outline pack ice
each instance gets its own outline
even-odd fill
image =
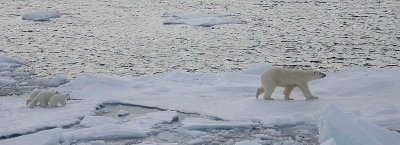
[[[400,142],[399,132],[400,110],[398,103],[400,99],[400,79],[399,75],[400,69],[360,68],[354,68],[337,72],[328,72],[326,78],[311,82],[309,85],[320,99],[312,100],[305,100],[300,90],[295,89],[292,95],[295,100],[289,101],[283,100],[282,89],[275,91],[273,95],[282,97],[271,102],[255,98],[255,92],[260,83],[260,76],[263,71],[273,66],[268,63],[261,63],[241,72],[205,73],[172,72],[155,75],[147,75],[136,77],[123,77],[98,74],[82,74],[65,84],[54,89],[63,93],[68,92],[72,97],[80,100],[67,102],[68,106],[54,109],[40,108],[31,109],[25,106],[26,97],[0,96],[0,128],[1,144],[25,143],[36,138],[42,138],[44,142],[31,142],[35,144],[75,143],[82,141],[104,140],[118,138],[140,138],[159,132],[158,124],[165,122],[169,123],[177,117],[178,112],[168,111],[150,113],[127,122],[116,122],[112,119],[89,117],[100,104],[111,102],[116,102],[161,108],[169,110],[178,110],[184,112],[191,112],[223,119],[222,121],[218,121],[206,119],[187,119],[182,122],[182,126],[187,129],[193,131],[210,128],[220,128],[225,129],[241,127],[246,128],[252,128],[256,123],[265,127],[282,127],[302,124],[317,125],[320,121],[320,143],[329,144],[341,144],[345,142],[352,144],[391,144]],[[73,130],[66,130],[61,128],[75,123],[81,123],[85,128]],[[6,59],[1,62],[7,64],[16,60]],[[49,134],[53,134],[52,138],[45,138]],[[334,104],[338,107],[333,107],[328,104]],[[12,137],[19,134],[23,136]],[[5,78],[14,78],[10,76]]]
[[[28,14],[24,14],[22,17],[22,20],[26,20],[41,21],[48,21],[52,18],[57,18],[61,17],[61,13],[60,12],[56,10],[51,10],[53,11],[46,11],[36,12]]]

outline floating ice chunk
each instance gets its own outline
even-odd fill
[[[42,131],[35,133],[18,137],[10,139],[0,141],[0,144],[3,145],[51,145],[58,144],[62,139],[62,132],[63,130],[59,128],[55,128],[57,129],[45,130],[47,131]]]
[[[238,142],[234,145],[262,145],[251,141],[246,140],[244,141]]]
[[[87,128],[76,130],[65,132],[64,131],[64,136],[65,142],[69,143],[73,143],[81,141],[91,141],[95,140],[114,139],[135,138],[139,138],[146,137],[146,134],[141,131],[137,130],[134,128],[129,127],[117,124],[113,124],[109,123],[109,124],[102,125],[89,128]]]
[[[204,118],[188,118],[182,121],[182,127],[186,129],[190,129],[194,130],[199,129],[223,129],[242,128],[251,128],[257,126],[258,124],[250,122],[232,121],[220,121],[212,120]]]
[[[225,24],[242,24],[246,23],[245,21],[237,19],[233,19],[225,18],[223,18],[231,15],[221,14],[176,14],[164,13],[164,16],[173,16],[173,19],[168,20],[164,21],[164,24],[184,24],[194,26],[203,26],[208,27],[216,25]]]
[[[118,113],[118,117],[126,116],[130,114],[130,112],[124,110],[120,110]]]
[[[361,119],[355,120],[351,119],[342,112],[334,105],[330,104],[324,109],[323,114],[319,122],[319,142],[324,143],[333,138],[336,144],[345,145],[397,145],[400,141],[400,133],[394,132],[381,128],[374,124]]]
[[[184,19],[196,18],[211,17],[221,17],[232,16],[228,14],[190,14],[174,13],[170,13],[166,12],[162,15],[165,16],[170,16],[179,18]]]
[[[61,13],[60,12],[56,10],[51,10],[53,11],[48,11],[36,12],[28,14],[26,14],[22,16],[22,20],[26,20],[41,21],[48,21],[52,18],[57,18],[61,17]]]
[[[145,137],[154,132],[153,127],[159,124],[166,122],[171,122],[178,117],[178,113],[174,111],[162,111],[158,112],[147,113],[145,116],[141,116],[123,124],[119,124],[109,123],[102,125],[71,131],[65,132],[64,137],[68,143],[75,143],[81,141],[90,141],[102,139],[102,140],[107,139],[112,139],[135,138],[140,138]],[[101,123],[105,123],[102,120]],[[90,118],[93,119],[95,118]]]
[[[114,124],[118,122],[118,120],[112,118],[100,116],[85,116],[83,120],[79,123],[83,126],[88,127],[92,127],[106,124],[110,123],[114,123]]]

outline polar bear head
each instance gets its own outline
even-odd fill
[[[326,77],[326,74],[323,73],[318,71],[311,71],[312,73],[312,78],[313,80],[320,79]]]

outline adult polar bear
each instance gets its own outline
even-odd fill
[[[301,90],[306,99],[318,99],[318,97],[313,96],[310,91],[308,86],[308,82],[314,80],[323,78],[327,75],[318,71],[293,70],[289,70],[281,68],[271,68],[264,72],[263,73],[261,77],[261,85],[262,86],[257,89],[256,97],[258,100],[258,96],[262,93],[264,93],[264,99],[267,100],[274,100],[270,97],[277,86],[285,88],[283,92],[284,95],[286,100],[293,100],[290,96],[291,93],[294,88],[297,87]]]

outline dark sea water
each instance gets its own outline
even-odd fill
[[[89,0],[85,1],[67,0],[45,0],[41,1],[29,0],[20,1],[8,0],[1,0],[0,5],[0,30],[0,55],[16,58],[27,63],[28,68],[36,70],[39,76],[52,76],[57,73],[64,73],[71,78],[81,73],[98,73],[113,74],[125,76],[136,76],[146,74],[153,74],[178,70],[192,72],[208,72],[239,71],[260,62],[266,61],[278,66],[303,69],[315,69],[325,71],[335,71],[356,66],[392,68],[400,66],[400,1],[396,0],[379,1],[375,0],[324,0],[320,1],[312,0],[249,0],[245,1],[231,0],[134,0],[115,0],[107,1]],[[181,25],[163,25],[163,21],[169,19],[162,16],[166,12],[177,12],[189,14],[232,14],[231,18],[236,18],[246,21],[248,24],[236,24],[218,25],[210,27],[200,27]],[[43,22],[26,21],[21,19],[23,14],[45,10],[58,10],[62,13],[62,17]]]

